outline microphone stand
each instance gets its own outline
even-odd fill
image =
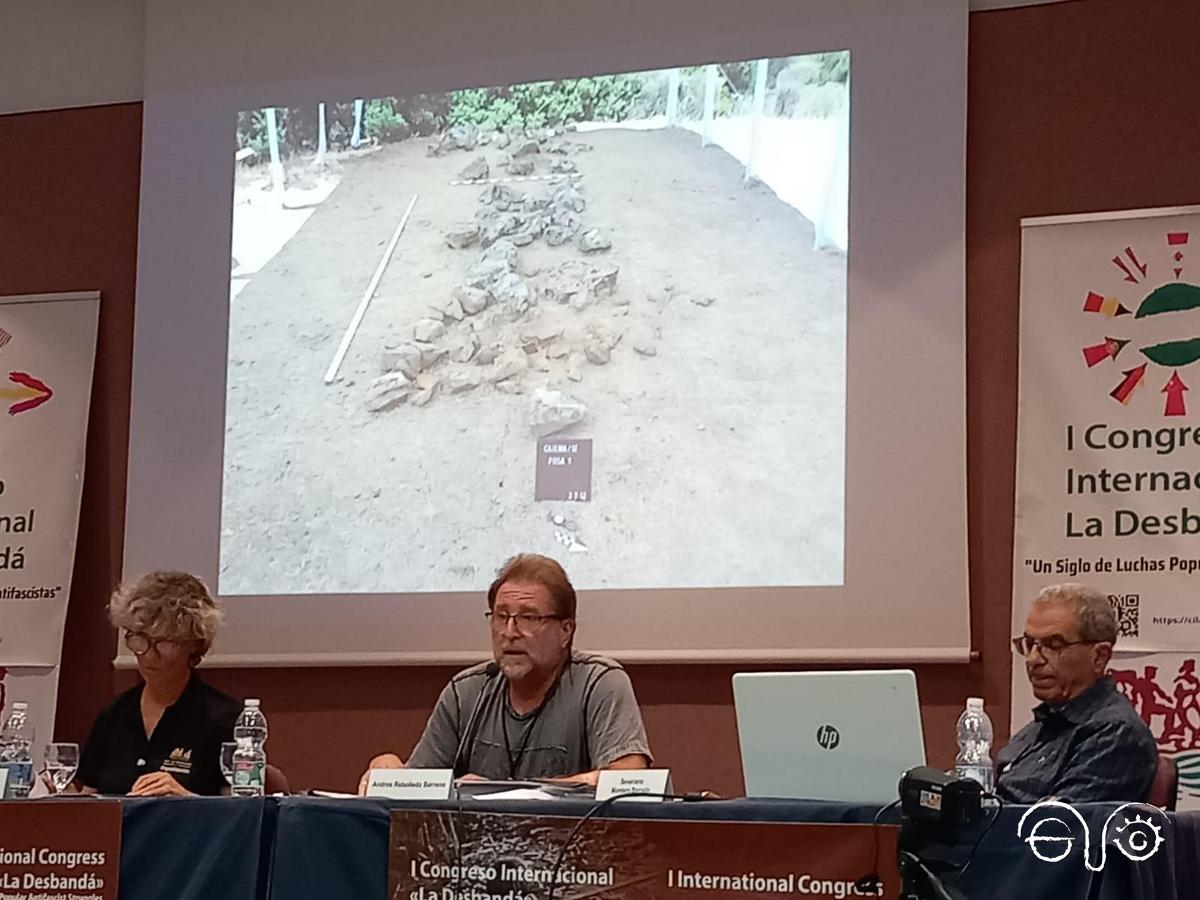
[[[493,689],[495,677],[500,673],[500,667],[495,663],[490,663],[486,670],[487,681],[476,700],[460,740],[453,762],[453,777],[457,779],[469,773],[465,770],[469,767],[470,751],[473,746],[481,712],[490,700],[487,696],[489,691]]]
[[[946,883],[942,878],[958,868],[950,857],[950,848],[955,843],[952,834],[913,822],[905,822],[901,829],[898,864],[902,878],[901,900],[967,900],[966,895],[955,885]]]
[[[903,882],[901,900],[967,900],[966,895],[955,886],[946,884],[928,865],[915,855],[907,851],[902,851],[899,855],[898,860]]]

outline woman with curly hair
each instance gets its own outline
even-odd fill
[[[86,793],[127,794],[134,796],[215,795],[225,792],[226,782],[220,768],[220,744],[232,739],[233,727],[242,705],[204,683],[194,670],[212,645],[221,621],[221,613],[203,582],[188,573],[168,571],[151,572],[121,586],[110,599],[109,613],[112,624],[124,633],[124,644],[135,656],[142,683],[122,694],[98,716],[81,756],[74,787]]]

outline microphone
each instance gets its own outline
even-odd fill
[[[484,706],[484,699],[495,678],[501,671],[499,665],[493,661],[484,668],[484,675],[488,682],[481,690],[474,704],[466,726],[463,731],[454,759],[453,774],[456,779],[466,774],[469,764],[470,752],[473,748],[478,722]]]

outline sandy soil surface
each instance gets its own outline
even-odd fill
[[[221,594],[480,590],[507,556],[519,551],[543,552],[561,559],[579,588],[840,584],[843,567],[845,257],[812,250],[812,225],[761,184],[743,185],[743,168],[724,152],[681,130],[611,131],[566,137],[592,148],[566,157],[578,166],[583,229],[600,228],[611,237],[611,249],[584,255],[576,242],[552,248],[541,239],[519,249],[519,269],[534,295],[557,265],[576,258],[600,268],[619,266],[616,291],[581,310],[543,300],[514,322],[493,310],[447,322],[443,345],[473,334],[485,345],[530,332],[561,334],[571,357],[548,361],[541,346],[518,378],[452,393],[445,379],[478,364],[441,361],[430,376],[443,382],[424,407],[408,402],[378,413],[366,406],[386,345],[409,341],[415,324],[448,301],[483,251],[448,247],[445,234],[480,210],[481,185],[451,184],[468,163],[483,155],[498,178],[503,151],[491,146],[430,157],[426,140],[408,141],[349,162],[335,191],[231,302],[220,585]],[[595,459],[588,502],[534,502],[535,460],[539,442],[529,425],[531,398],[543,387],[557,388],[586,407],[586,417],[553,439],[592,438]],[[415,193],[415,208],[334,385],[322,377],[393,231]],[[591,363],[580,351],[598,332],[616,343],[606,364]],[[550,181],[509,183],[532,196],[551,192]]]

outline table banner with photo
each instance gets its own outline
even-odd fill
[[[529,816],[495,813],[393,809],[389,845],[389,897],[393,900],[440,900],[461,896],[473,900],[528,900],[555,895],[563,900],[602,896],[611,900],[647,900],[666,897],[703,898],[787,895],[821,897],[873,896],[898,898],[900,879],[896,866],[898,827],[870,825],[592,818],[585,820],[564,816]],[[862,881],[877,872],[883,885],[866,887]]]

